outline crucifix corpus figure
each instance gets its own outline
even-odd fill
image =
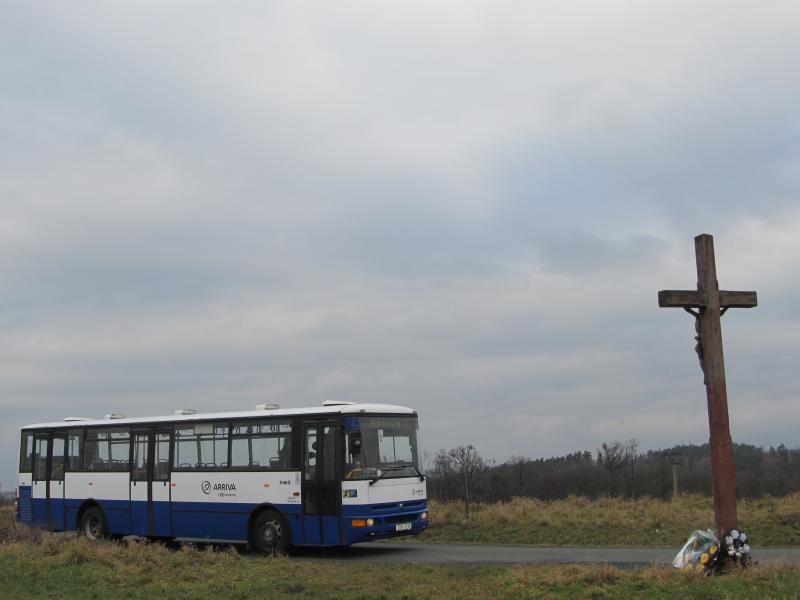
[[[725,291],[719,289],[716,272],[713,237],[707,234],[701,234],[694,238],[697,270],[697,290],[663,290],[658,293],[659,307],[681,307],[696,318],[697,344],[696,349],[703,372],[706,389],[710,435],[709,439],[715,524],[719,537],[728,530],[737,528],[737,516],[735,478],[732,443],[730,434],[720,317],[730,308],[751,308],[757,306],[757,296],[755,291]]]

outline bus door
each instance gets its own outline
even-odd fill
[[[32,487],[33,525],[57,530],[64,529],[64,473],[66,434],[43,433],[34,435],[33,476]]]
[[[134,535],[149,536],[172,536],[170,508],[170,468],[169,455],[171,431],[167,430],[150,429],[133,432],[132,466],[130,483],[131,517],[131,530]]]
[[[62,433],[52,434],[50,446],[49,477],[49,498],[48,502],[49,508],[50,527],[54,530],[63,530],[65,526],[65,479],[66,457],[66,434]]]
[[[337,463],[338,456],[337,427],[334,422],[305,422],[303,426],[303,477],[302,486],[304,539],[306,544],[335,545],[340,543],[340,520],[341,488],[338,476]]]

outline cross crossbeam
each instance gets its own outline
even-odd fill
[[[659,307],[682,307],[701,308],[707,305],[707,295],[702,292],[691,290],[663,290],[658,293]],[[751,308],[757,306],[757,295],[755,291],[731,291],[719,290],[719,304],[721,309],[734,308]]]
[[[732,291],[720,290],[717,281],[713,242],[713,236],[706,234],[695,237],[695,248],[697,272],[697,290],[663,290],[658,293],[659,307],[683,308],[695,316],[698,335],[696,348],[704,374],[706,388],[710,436],[709,440],[715,515],[715,523],[719,536],[729,529],[737,527],[737,517],[735,487],[735,474],[727,404],[727,395],[720,318],[730,308],[751,308],[757,306],[757,295],[755,291]]]

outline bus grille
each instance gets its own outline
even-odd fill
[[[393,524],[405,522],[410,522],[416,520],[417,516],[416,514],[408,514],[404,515],[401,515],[384,517],[383,519],[384,523]]]
[[[374,512],[386,512],[409,511],[417,510],[423,508],[425,504],[426,500],[416,500],[399,503],[376,504],[371,507]]]

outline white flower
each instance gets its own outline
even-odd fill
[[[729,547],[733,545],[733,539],[730,535],[725,538],[725,542],[726,546],[730,546]]]
[[[744,532],[740,533],[740,538],[739,536],[740,541],[744,543],[747,539],[747,536]]]
[[[734,530],[731,531],[731,536],[734,540],[738,539],[740,535],[739,531],[734,529]]]
[[[748,544],[744,544],[741,549],[742,552],[746,554],[750,553],[750,548]]]
[[[734,556],[735,552],[736,551],[732,548],[730,548],[728,549],[728,553],[730,556]]]
[[[742,557],[742,553],[740,552],[736,552],[736,557],[737,559],[741,559]]]

